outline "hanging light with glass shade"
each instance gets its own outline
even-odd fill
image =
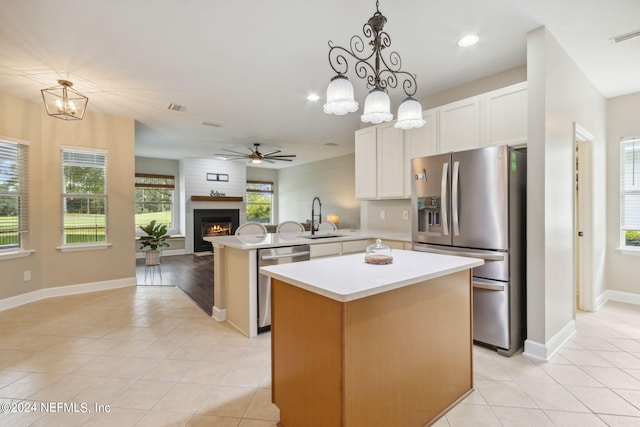
[[[82,120],[88,103],[88,98],[72,88],[73,83],[66,80],[58,80],[59,86],[41,90],[46,110],[49,116],[65,120]]]
[[[340,46],[336,46],[329,40],[329,62],[331,67],[337,74],[331,81],[327,89],[326,102],[323,107],[324,113],[342,115],[358,110],[358,103],[354,99],[354,90],[352,84],[345,75],[349,68],[349,60],[355,61],[354,68],[357,76],[365,81],[370,91],[365,100],[364,109],[361,119],[364,122],[376,124],[393,120],[393,115],[390,111],[390,100],[387,92],[387,88],[397,88],[399,81],[407,98],[401,104],[398,110],[398,117],[395,127],[405,129],[422,127],[425,122],[422,118],[422,108],[418,101],[413,98],[417,90],[416,76],[401,69],[401,59],[398,53],[393,50],[386,59],[382,54],[382,50],[391,46],[390,36],[382,30],[387,20],[379,11],[379,1],[376,1],[376,11],[363,28],[364,37],[372,39],[368,43],[371,47],[371,52],[366,52],[364,39],[357,35],[352,36],[348,49]],[[373,65],[368,61],[373,59]]]

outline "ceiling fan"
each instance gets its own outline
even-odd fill
[[[258,164],[264,161],[268,163],[275,163],[274,161],[290,161],[297,156],[295,155],[276,155],[282,151],[278,150],[263,154],[259,150],[260,144],[255,143],[253,148],[248,147],[249,153],[243,153],[226,149],[221,150],[233,154],[215,154],[215,156],[226,160],[249,159],[251,163]]]

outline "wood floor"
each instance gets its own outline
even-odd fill
[[[211,315],[214,301],[214,260],[212,255],[204,256],[198,256],[191,254],[184,255],[162,256],[161,261],[161,276],[159,271],[148,271],[145,278],[144,259],[136,259],[136,272],[138,285],[175,285],[188,295],[206,314]]]

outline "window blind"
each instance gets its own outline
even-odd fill
[[[636,231],[640,230],[640,138],[629,138],[621,140],[621,229],[624,231]]]

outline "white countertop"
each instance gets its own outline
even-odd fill
[[[273,233],[269,233],[265,235],[258,235],[207,237],[203,239],[212,243],[216,247],[228,246],[233,248],[245,250],[309,244],[316,244],[375,238],[380,238],[385,240],[411,241],[411,237],[402,233],[389,233],[374,231],[365,232],[360,230],[339,229],[328,233],[339,237],[334,237],[315,239],[308,239],[303,236],[310,236],[310,232],[305,232],[300,235],[290,235]],[[316,235],[322,235],[322,233],[316,233]]]
[[[388,291],[482,265],[484,261],[478,259],[401,250],[392,250],[393,263],[386,265],[374,265],[365,263],[363,253],[264,267],[260,268],[261,273],[323,296],[342,302],[346,302]]]

